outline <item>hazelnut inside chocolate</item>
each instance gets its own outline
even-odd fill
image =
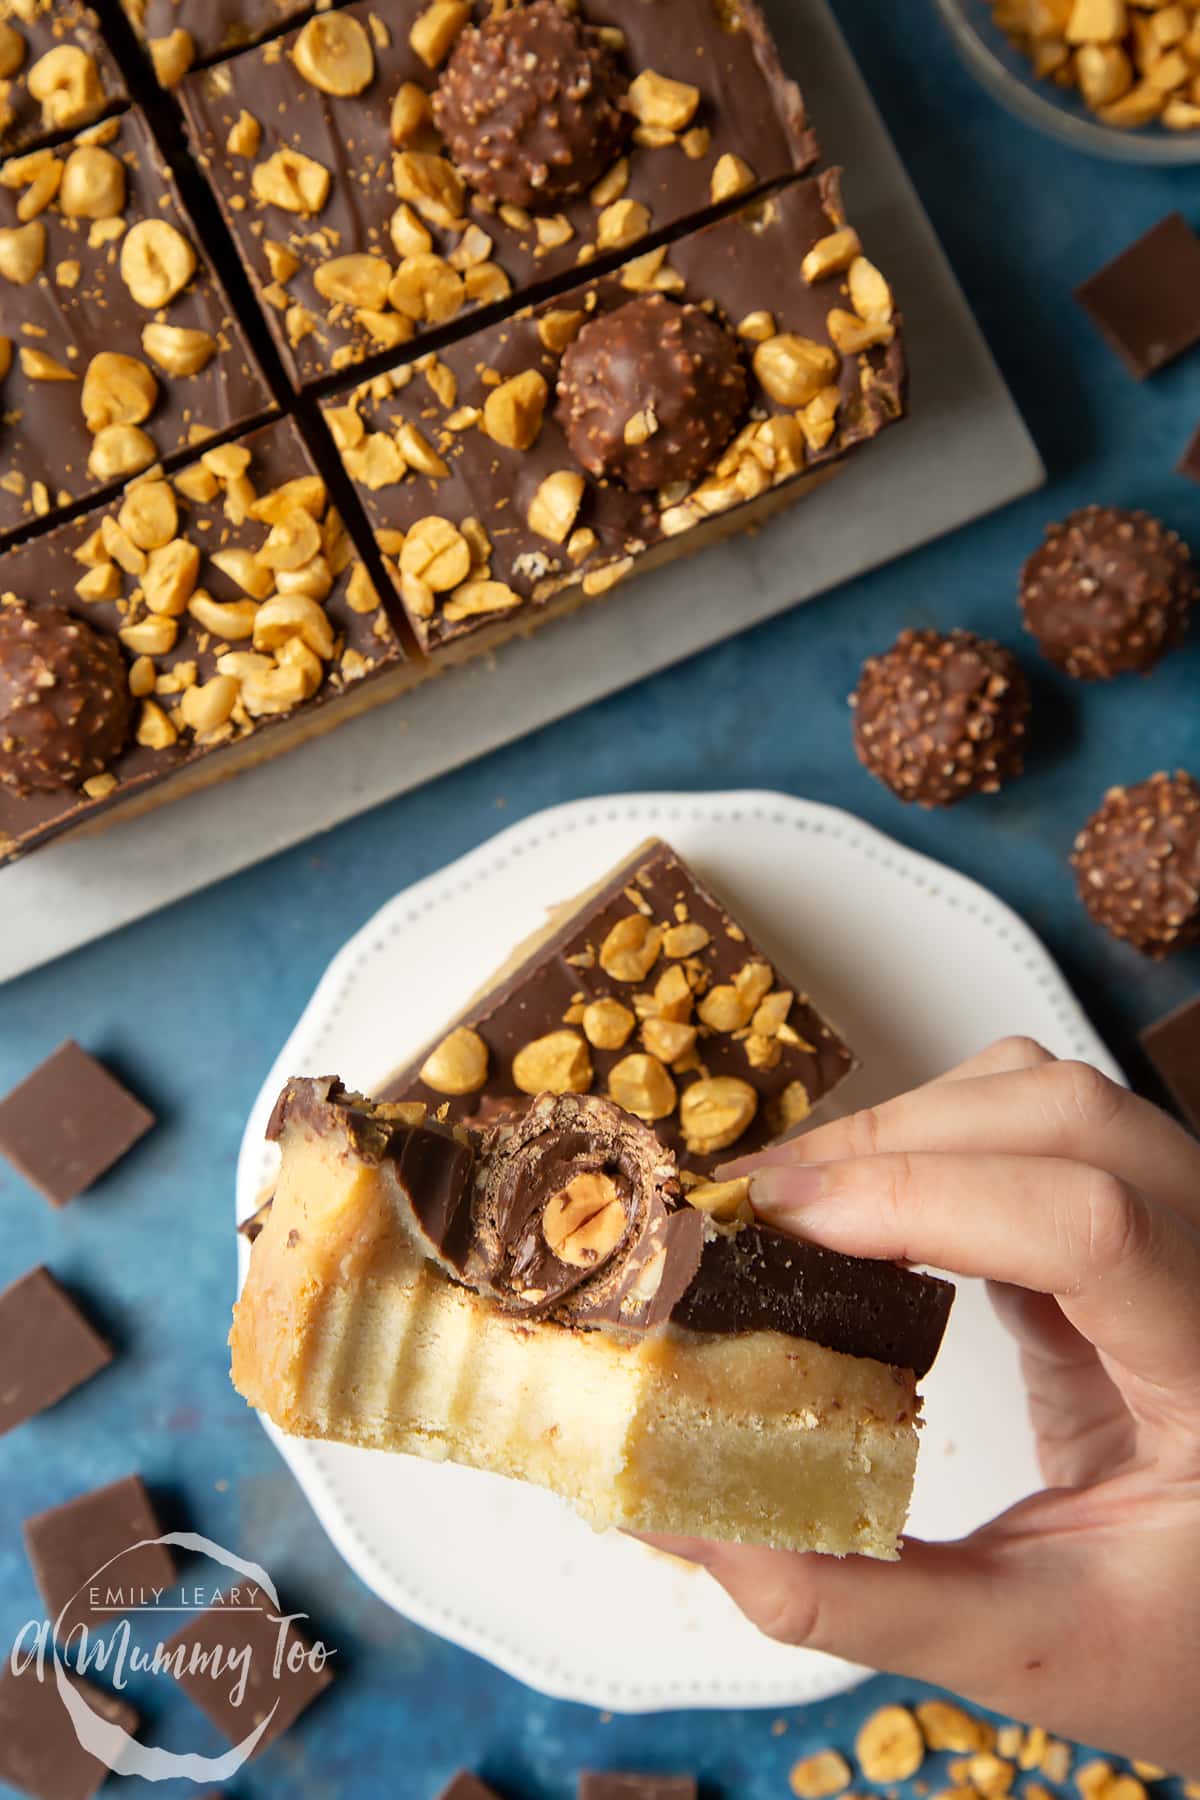
[[[62,607],[47,605],[34,609],[17,600],[0,604],[0,782],[20,795],[68,790],[104,772],[123,747],[129,734],[133,708],[124,659],[119,646]]]
[[[443,70],[433,100],[434,117],[458,170],[476,191],[492,201],[536,210],[552,210],[564,199],[585,192],[609,168],[623,148],[634,121],[622,104],[628,84],[618,57],[599,30],[549,0],[536,0],[492,16],[461,34]]]
[[[558,381],[558,420],[579,463],[596,478],[610,478],[635,491],[654,491],[679,483],[690,485],[704,474],[732,438],[748,404],[747,376],[740,348],[733,334],[699,305],[677,303],[657,293],[631,301],[585,324],[562,358]]]

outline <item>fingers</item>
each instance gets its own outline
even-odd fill
[[[1029,1418],[1036,1434],[1039,1464],[1047,1486],[1061,1488],[1086,1487],[1128,1463],[1136,1448],[1136,1425],[1103,1360],[1068,1320],[1052,1296],[989,1283],[992,1302],[1001,1321],[1018,1340]]]
[[[1032,1038],[1012,1036],[996,1042],[914,1090],[912,1094],[927,1094],[947,1084],[988,1075],[1040,1067],[1055,1061],[1053,1056]],[[830,1159],[839,1154],[849,1154],[850,1150],[824,1149],[810,1156],[808,1146],[814,1143],[835,1145],[842,1140],[839,1134],[859,1113],[811,1130],[763,1152],[734,1160],[715,1171],[722,1179],[750,1173],[756,1167],[772,1161],[798,1156],[803,1160]]]
[[[951,1087],[938,1083],[824,1127],[756,1159],[762,1167],[785,1162],[822,1162],[887,1152],[996,1152],[1085,1162],[1139,1188],[1200,1225],[1200,1145],[1167,1115],[1086,1064],[1066,1061],[1007,1072],[959,1077]]]
[[[763,1168],[751,1177],[750,1202],[767,1222],[845,1253],[924,1264],[1055,1295],[1067,1317],[1087,1339],[1131,1373],[1176,1395],[1189,1418],[1200,1412],[1200,1305],[1200,1233],[1169,1210],[1150,1203],[1134,1188],[1081,1162],[1005,1154],[966,1155],[890,1152],[841,1162]]]

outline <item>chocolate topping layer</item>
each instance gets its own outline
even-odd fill
[[[794,970],[775,967],[734,916],[669,846],[657,841],[643,846],[565,915],[551,933],[517,960],[463,1015],[461,1022],[481,1041],[480,1085],[449,1093],[430,1056],[421,1056],[386,1084],[385,1097],[423,1104],[476,1126],[491,1121],[496,1109],[523,1110],[528,1103],[523,1051],[549,1035],[573,1045],[582,1067],[573,1077],[574,1089],[607,1094],[631,1056],[668,1057],[678,1103],[653,1119],[655,1136],[688,1172],[707,1174],[726,1155],[751,1153],[803,1120],[854,1066],[851,1052],[797,984]],[[741,1092],[743,1083],[754,1098],[724,1131],[702,1105],[703,1097]],[[628,1032],[605,1038],[587,1009],[616,1002]],[[778,1016],[766,1019],[752,1002],[747,978],[771,972],[764,1004]],[[641,918],[648,925],[638,955],[614,956],[613,947],[636,937]],[[776,1033],[764,1042],[764,1027]]]
[[[692,483],[703,475],[732,436],[747,406],[748,379],[737,341],[725,326],[694,304],[680,305],[658,293],[635,299],[586,323],[563,355],[558,378],[558,416],[574,456],[594,478],[613,477],[635,491],[654,491],[676,482]]]
[[[674,1159],[647,1127],[606,1100],[581,1095],[540,1095],[524,1118],[480,1132],[419,1118],[419,1107],[367,1101],[332,1078],[289,1081],[273,1111],[267,1136],[278,1141],[294,1123],[315,1134],[343,1137],[351,1151],[388,1172],[404,1225],[448,1274],[517,1314],[570,1326],[646,1330],[670,1324],[707,1333],[774,1331],[925,1374],[945,1333],[953,1285],[888,1264],[848,1257],[795,1241],[757,1223],[721,1225],[688,1204],[678,1189]]]
[[[34,611],[23,604],[0,605],[0,783],[17,794],[68,791],[104,771],[121,750],[128,736],[133,711],[125,660],[115,639],[104,637],[61,607],[47,605]]]
[[[533,0],[530,4],[492,15],[461,34],[442,73],[433,98],[433,114],[454,163],[470,186],[493,201],[539,210],[551,210],[560,200],[582,194],[606,172],[625,144],[633,120],[620,104],[628,83],[616,54],[597,28],[563,10],[555,0]]]
[[[119,67],[104,41],[97,12],[82,0],[0,0],[0,153],[29,148],[62,133],[85,126],[128,97]]]

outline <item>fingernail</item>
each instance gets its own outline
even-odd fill
[[[796,1164],[787,1166],[777,1165],[761,1168],[750,1176],[749,1201],[756,1213],[783,1218],[818,1201],[827,1187],[827,1171],[823,1165]]]

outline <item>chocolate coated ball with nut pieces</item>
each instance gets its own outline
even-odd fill
[[[944,635],[931,629],[907,630],[887,653],[866,660],[853,696],[855,748],[862,764],[900,799],[927,807],[948,806],[969,795],[994,792],[1021,773],[1030,699],[1027,681],[1016,659],[1002,645],[959,629]]]
[[[12,602],[0,604],[0,783],[19,795],[68,790],[104,772],[128,739],[133,710],[124,658],[118,644],[59,606],[30,607]]]
[[[586,323],[564,354],[559,371],[557,416],[577,460],[593,477],[615,479],[634,491],[653,491],[676,483],[693,484],[709,469],[736,431],[747,405],[747,377],[739,345],[730,331],[696,304],[682,305],[657,294],[633,300]]]
[[[1091,505],[1048,527],[1045,540],[1024,566],[1020,596],[1026,623],[1046,657],[1073,677],[1084,680],[1108,679],[1125,672],[1146,672],[1183,641],[1200,589],[1188,548],[1176,534],[1146,512]]]
[[[461,34],[443,70],[433,100],[434,116],[452,159],[469,185],[488,199],[538,211],[553,211],[563,200],[585,192],[607,171],[624,147],[633,120],[621,104],[628,85],[618,57],[598,29],[563,11],[555,0],[536,0],[492,16]]]
[[[1139,784],[1113,788],[1076,838],[1072,861],[1081,897],[1093,921],[1155,960],[1200,942],[1200,783],[1187,772],[1159,772]]]

